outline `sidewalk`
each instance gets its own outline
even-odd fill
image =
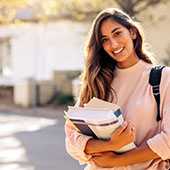
[[[64,115],[64,110],[68,109],[64,106],[54,107],[49,105],[49,106],[32,107],[25,108],[20,106],[13,105],[9,104],[11,105],[0,104],[0,112],[9,113],[23,114],[27,115],[28,113],[28,115],[39,116],[51,117],[52,119],[52,117],[56,118],[59,117],[63,117]]]
[[[65,149],[65,140],[64,125],[65,121],[63,116],[65,107],[57,107],[55,108],[50,106],[42,107],[23,108],[18,106],[4,105],[0,104],[0,145],[1,143],[0,152],[0,170],[68,170],[66,169],[75,170],[83,170],[85,166],[80,166],[76,160],[69,156]]]

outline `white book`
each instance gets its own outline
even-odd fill
[[[121,113],[119,105],[113,104],[96,98],[92,98],[85,106],[86,107],[76,107],[68,106],[68,111],[64,113],[66,113],[66,119],[76,128],[74,129],[79,129],[80,132],[86,135],[93,136],[93,137],[98,139],[109,140],[112,134],[123,122],[124,121]],[[126,146],[115,152],[122,153],[133,149],[137,146],[133,143],[131,143]]]

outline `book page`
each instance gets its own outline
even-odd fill
[[[88,125],[93,131],[99,139],[109,140],[113,132],[120,126],[120,121],[119,123],[118,119],[109,119],[111,120],[107,120],[98,122],[86,121],[86,122]]]
[[[92,107],[99,108],[103,108],[112,109],[110,110],[114,111],[120,108],[119,105],[108,102],[94,97],[86,104],[85,103],[85,107]]]
[[[70,118],[77,119],[87,120],[92,121],[101,121],[111,119],[115,117],[116,118],[115,114],[113,114],[113,111],[107,108],[92,108],[78,107],[74,107],[68,106],[67,116]]]

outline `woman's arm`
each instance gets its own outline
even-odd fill
[[[91,137],[92,139],[92,137],[84,135],[78,132],[67,122],[66,121],[65,127],[65,131],[66,135],[65,142],[67,152],[74,158],[79,161],[80,164],[82,164],[86,163],[90,160],[91,156],[90,154],[87,154],[84,152],[85,146],[87,142]]]
[[[132,130],[132,124],[130,122],[126,122],[126,121],[114,132],[113,133],[110,140],[109,141],[101,140],[90,139],[87,143],[85,149],[85,153],[91,154],[93,153],[109,151],[114,151],[118,150],[124,146],[130,143],[135,141],[135,132],[136,131]]]
[[[99,154],[101,155],[94,156],[94,154],[92,160],[100,166],[105,167],[113,167],[126,166],[132,164],[133,164],[150,160],[155,159],[160,157],[150,149],[148,145],[146,145],[138,148],[125,153],[120,155],[116,155],[116,154],[109,152]]]

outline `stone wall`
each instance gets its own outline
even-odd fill
[[[80,71],[54,71],[53,73],[52,71],[51,80],[49,81],[39,81],[29,80],[25,81],[15,84],[14,89],[14,95],[13,100],[14,98],[14,104],[19,105],[25,107],[35,106],[40,105],[44,105],[48,103],[49,103],[56,93],[69,94],[73,94],[73,90],[72,81],[80,75]]]
[[[72,80],[76,78],[80,75],[80,71],[53,71],[51,75],[51,80],[54,86],[56,92],[59,92],[65,94],[72,94],[72,88],[73,90],[72,84]]]

